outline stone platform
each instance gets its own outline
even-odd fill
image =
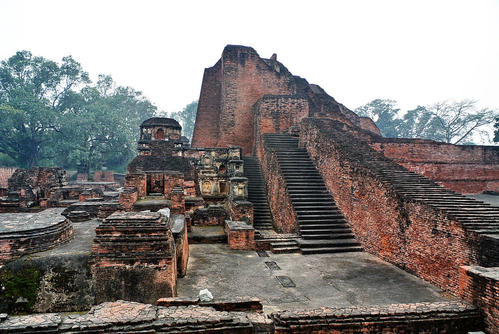
[[[356,306],[449,301],[442,290],[374,256],[364,252],[335,254],[320,254],[306,257],[299,254],[274,254],[266,251],[267,257],[260,257],[256,251],[230,250],[227,244],[191,244],[189,264],[186,276],[178,280],[177,291],[180,297],[196,297],[201,289],[208,288],[215,298],[227,299],[247,296],[259,298],[264,306],[265,312],[310,309],[325,307],[349,307]]]
[[[73,235],[73,228],[70,221],[60,214],[64,210],[60,208],[51,208],[38,213],[8,213],[0,214],[0,264],[4,263],[21,256],[27,254],[44,251],[62,244],[72,239]]]

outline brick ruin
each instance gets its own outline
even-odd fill
[[[320,87],[290,73],[274,56],[269,59],[261,58],[253,48],[230,45],[224,49],[221,59],[212,67],[205,70],[193,138],[193,147],[208,145],[222,147],[229,145],[242,146],[243,154],[256,156],[260,164],[273,228],[283,233],[296,233],[304,239],[294,244],[288,241],[271,244],[271,249],[317,253],[364,250],[376,255],[454,294],[465,295],[459,288],[461,266],[477,265],[497,273],[499,265],[499,208],[460,195],[499,191],[499,147],[455,145],[419,139],[397,139],[383,138],[372,121],[358,116],[330,96]],[[498,284],[494,283],[469,285],[471,295],[486,295],[487,286]],[[498,322],[497,313],[486,311],[488,322]],[[488,307],[497,303],[497,297],[485,301]],[[260,224],[255,217],[255,227]]]
[[[56,313],[15,317],[0,313],[0,332],[23,331],[119,332],[134,331],[161,332],[266,333],[378,333],[382,332],[433,333],[465,333],[476,330],[498,332],[499,208],[461,194],[499,191],[499,151],[498,147],[451,145],[427,140],[383,138],[372,119],[358,116],[326,93],[322,88],[292,74],[275,56],[264,60],[250,47],[228,45],[215,65],[205,70],[191,147],[176,119],[155,117],[142,122],[137,155],[128,165],[122,189],[109,171],[97,171],[91,181],[81,173],[75,183],[67,184],[60,169],[40,169],[15,172],[0,204],[0,212],[63,213],[40,227],[50,232],[37,234],[35,224],[24,231],[0,230],[0,255],[5,267],[0,276],[13,275],[31,261],[21,255],[59,247],[86,233],[90,250],[52,254],[35,261],[42,283],[32,305],[21,310],[43,312],[83,311],[93,307],[87,314],[64,317]],[[333,254],[367,252],[438,287],[454,298],[448,301],[277,311],[265,314],[259,299],[245,297],[205,302],[177,294],[178,281],[189,274],[189,244],[223,242],[233,252],[255,250],[265,253]],[[1,313],[16,309],[16,299],[0,291]],[[78,281],[81,289],[68,290],[69,281]],[[70,277],[60,287],[61,277]]]

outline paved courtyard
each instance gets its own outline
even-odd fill
[[[363,252],[353,253],[311,255],[305,256],[298,254],[273,254],[267,251],[268,257],[261,257],[254,251],[231,251],[226,244],[190,244],[190,255],[187,276],[178,280],[178,297],[196,297],[201,289],[208,288],[216,298],[228,298],[248,296],[260,298],[267,312],[286,309],[293,310],[308,308],[319,308],[323,306],[334,306],[338,307],[358,305],[429,302],[448,300],[443,295],[441,290],[372,255]],[[276,276],[288,276],[297,287],[284,287]],[[280,269],[270,269],[265,263],[274,261]]]

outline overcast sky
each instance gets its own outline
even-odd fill
[[[476,98],[483,107],[499,108],[499,1],[486,0],[464,1],[371,1],[271,1],[180,1],[105,1],[40,1],[2,0],[0,4],[0,58],[4,59],[23,49],[59,62],[64,55],[72,55],[95,80],[98,73],[110,74],[121,85],[127,85],[141,91],[161,110],[173,113],[199,97],[203,70],[216,64],[226,43],[253,46],[261,56],[267,58],[277,52],[278,58],[291,72],[319,85],[340,102],[353,109],[376,98],[392,98],[404,109],[448,99]]]

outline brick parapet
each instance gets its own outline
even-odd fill
[[[348,333],[440,333],[466,334],[471,331],[480,330],[483,326],[481,317],[477,309],[473,306],[456,302],[441,302],[435,303],[400,304],[364,306],[347,308],[325,308],[314,310],[281,312],[272,314],[276,334],[319,333],[323,334]]]
[[[486,327],[488,333],[499,333],[499,267],[487,268],[476,266],[463,266],[460,268],[459,287],[459,294],[462,299],[480,308],[484,316]]]
[[[279,166],[277,156],[274,151],[268,148],[264,147],[262,142],[262,155],[260,158],[262,172],[265,180],[267,192],[267,197],[270,210],[272,214],[275,229],[280,233],[295,233],[299,230],[299,226],[296,215],[294,211],[292,203],[286,187],[284,186],[286,183]]]

